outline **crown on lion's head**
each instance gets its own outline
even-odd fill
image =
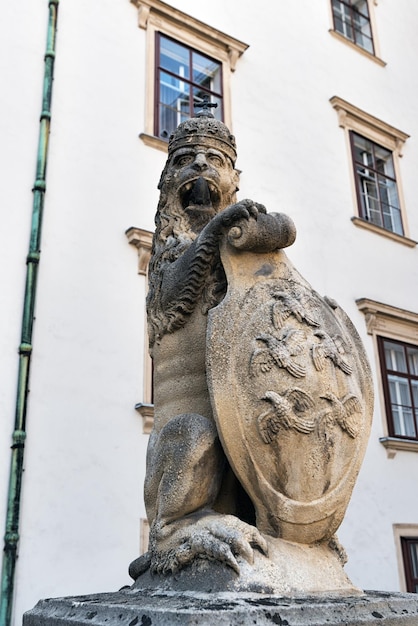
[[[169,156],[175,152],[178,148],[193,145],[209,145],[217,148],[228,156],[234,165],[237,157],[235,138],[224,123],[216,119],[212,115],[205,112],[187,120],[181,123],[171,135],[169,141],[168,150]]]

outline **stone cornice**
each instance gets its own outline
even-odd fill
[[[130,227],[125,233],[130,244],[134,245],[138,251],[138,273],[142,275],[146,275],[152,247],[152,239],[153,235],[152,232],[136,227]]]
[[[372,334],[387,333],[401,337],[408,341],[418,341],[418,313],[413,312],[369,299],[365,298],[356,300],[357,307],[365,316],[367,330],[368,334]]]
[[[217,47],[222,46],[228,54],[230,61],[231,70],[234,71],[237,60],[249,46],[245,43],[220,31],[181,11],[160,0],[130,0],[138,9],[138,24],[140,28],[146,29],[150,19],[157,19],[168,21],[180,28],[186,28],[200,37],[204,37],[208,41]]]
[[[385,138],[387,144],[401,156],[401,150],[404,143],[409,138],[408,134],[381,120],[368,113],[337,96],[333,96],[329,101],[338,114],[339,125],[344,128],[346,127],[363,132],[366,126],[372,134],[377,135],[380,139]]]

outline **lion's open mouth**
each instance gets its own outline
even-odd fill
[[[220,201],[218,189],[214,184],[200,176],[196,179],[185,183],[180,189],[180,199],[184,210],[190,214],[207,214],[211,216],[216,213]]]

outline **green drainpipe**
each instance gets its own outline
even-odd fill
[[[8,626],[11,622],[13,602],[15,570],[19,537],[19,520],[24,454],[29,374],[32,349],[32,336],[38,267],[40,254],[42,219],[46,182],[46,171],[51,113],[50,113],[56,38],[58,5],[60,0],[48,0],[49,14],[43,85],[43,93],[35,181],[33,189],[33,203],[31,233],[28,256],[26,260],[27,266],[21,334],[21,342],[19,348],[19,363],[14,431],[12,436],[11,459],[4,544],[1,584],[0,626]]]

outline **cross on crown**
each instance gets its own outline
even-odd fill
[[[195,102],[194,105],[195,109],[202,109],[197,115],[201,116],[204,115],[211,117],[213,117],[212,113],[210,111],[211,108],[215,108],[219,105],[216,103],[210,102],[209,97],[206,93],[203,97],[201,102]]]

